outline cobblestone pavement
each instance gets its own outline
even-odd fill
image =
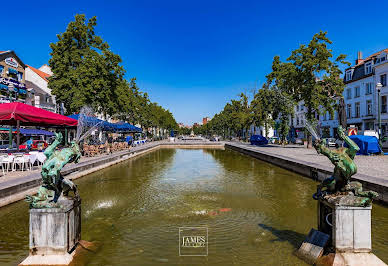
[[[257,150],[277,155],[280,155],[296,159],[303,161],[310,162],[318,164],[325,166],[332,167],[332,165],[328,158],[323,155],[317,153],[314,148],[308,149],[301,145],[288,145],[284,147],[280,145],[257,146],[253,146],[247,143],[238,143],[241,145],[246,145]],[[382,178],[388,181],[388,155],[384,156],[376,155],[367,156],[363,155],[358,155],[354,158],[358,168],[358,173]]]

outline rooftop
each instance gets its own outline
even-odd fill
[[[33,67],[29,65],[26,66],[29,68],[37,74],[46,81],[48,82],[48,77],[52,76],[51,75],[40,70]]]

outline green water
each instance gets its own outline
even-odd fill
[[[90,241],[99,241],[103,244],[99,251],[91,257],[88,265],[305,265],[292,254],[312,227],[316,227],[316,203],[311,197],[315,189],[316,182],[274,166],[229,150],[208,150],[162,149],[125,162],[77,180],[82,199],[82,239]],[[0,265],[15,265],[28,255],[28,210],[26,202],[19,202],[0,209]],[[208,228],[208,257],[187,257],[179,256],[179,227],[191,227],[200,226]],[[388,263],[388,209],[375,204],[372,213],[372,232],[374,253]]]

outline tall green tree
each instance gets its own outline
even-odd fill
[[[274,84],[284,93],[292,97],[295,102],[303,100],[307,109],[306,118],[310,123],[314,123],[319,115],[328,112],[333,115],[336,108],[337,97],[341,96],[344,89],[344,84],[340,76],[342,72],[340,69],[341,65],[350,65],[345,60],[346,56],[341,54],[334,60],[332,50],[327,47],[333,43],[327,37],[327,32],[320,32],[315,34],[308,45],[302,45],[297,49],[292,51],[291,55],[286,62],[281,62],[279,56],[275,56],[272,67],[272,72],[267,76],[268,80]],[[311,136],[309,136],[309,144],[311,147]]]
[[[124,106],[118,106],[124,102],[118,98],[126,88],[126,83],[123,79],[125,71],[121,65],[122,60],[119,55],[113,53],[107,43],[103,41],[101,37],[95,34],[95,28],[97,24],[97,18],[93,17],[86,21],[85,15],[77,15],[74,20],[69,23],[65,32],[57,35],[59,41],[50,44],[51,50],[49,64],[53,72],[53,76],[49,78],[49,87],[56,98],[57,102],[64,104],[67,113],[79,112],[81,107],[88,105],[92,106],[96,111],[105,115],[112,115],[119,111]]]

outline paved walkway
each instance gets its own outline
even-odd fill
[[[283,147],[279,145],[270,145],[261,147],[259,146],[254,146],[247,143],[238,143],[241,145],[249,147],[256,150],[277,155],[288,157],[299,160],[309,162],[320,165],[333,168],[333,166],[327,157],[323,155],[317,153],[314,148],[308,149],[301,145],[287,145]],[[388,156],[378,156],[376,155],[372,156],[358,155],[354,158],[358,168],[358,173],[373,176],[379,177],[388,180]]]

